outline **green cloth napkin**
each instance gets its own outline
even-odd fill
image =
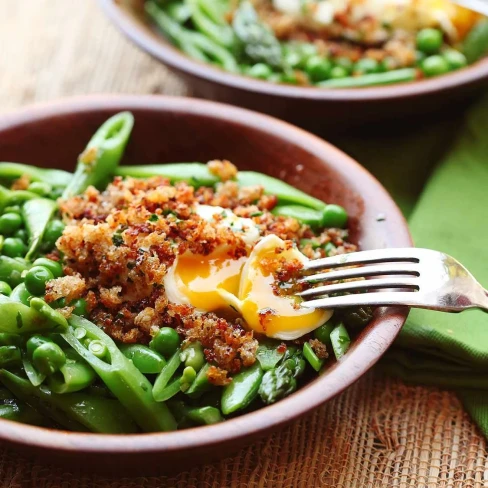
[[[488,96],[468,110],[461,125],[458,120],[446,122],[439,126],[393,141],[383,138],[383,147],[377,141],[343,142],[342,147],[361,161],[361,155],[377,154],[376,160],[368,165],[393,193],[403,210],[408,213],[412,207],[409,223],[416,246],[443,251],[458,259],[488,288]],[[463,404],[488,439],[488,314],[481,311],[466,311],[459,315],[413,309],[395,344],[379,365],[385,370],[407,381],[457,389]],[[422,175],[430,171],[439,151],[439,147],[450,148],[432,172],[422,191]],[[452,128],[457,126],[458,137],[452,145]],[[402,165],[399,177],[397,164],[399,159]],[[392,159],[395,150],[399,150],[398,158]],[[397,174],[396,178],[386,174]]]

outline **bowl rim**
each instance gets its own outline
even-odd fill
[[[361,88],[332,89],[313,87],[305,87],[272,83],[266,81],[228,72],[211,64],[202,62],[191,58],[167,41],[161,33],[159,37],[150,35],[140,22],[123,7],[121,0],[98,0],[103,10],[120,31],[124,33],[132,42],[155,58],[174,69],[197,78],[202,79],[220,86],[226,86],[256,94],[262,94],[272,97],[281,97],[294,99],[328,101],[333,102],[375,102],[383,100],[396,99],[424,96],[445,91],[462,86],[469,86],[488,79],[488,56],[462,69],[433,78],[404,83]]]
[[[138,453],[181,453],[204,448],[211,448],[225,442],[235,442],[273,430],[311,411],[349,387],[373,366],[392,343],[406,320],[409,311],[409,307],[384,307],[379,310],[373,327],[369,327],[345,358],[350,364],[349,368],[341,372],[340,361],[327,370],[327,374],[315,379],[292,395],[274,404],[221,423],[178,431],[119,435],[71,432],[27,425],[0,418],[0,440],[15,445],[52,451],[123,454]],[[395,203],[384,188],[365,168],[334,146],[318,137],[287,123],[266,115],[221,103],[189,98],[148,95],[89,95],[41,103],[6,113],[0,117],[0,138],[4,132],[23,126],[48,121],[60,117],[107,111],[138,110],[210,117],[216,121],[231,120],[260,132],[287,140],[329,163],[334,168],[341,166],[343,171],[354,172],[360,177],[363,194],[373,194],[375,203],[388,210],[389,219],[396,231],[393,248],[413,245],[405,219]],[[351,361],[357,356],[361,357],[361,361]],[[323,383],[328,388],[320,388]]]

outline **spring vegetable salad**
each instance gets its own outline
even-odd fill
[[[74,173],[13,163],[0,163],[0,231],[1,237],[0,280],[0,417],[27,423],[79,431],[118,433],[164,431],[213,423],[279,401],[346,353],[351,340],[348,332],[370,321],[373,312],[367,308],[337,311],[302,308],[295,293],[304,289],[297,278],[306,260],[354,251],[356,247],[347,241],[347,214],[341,206],[326,204],[274,178],[254,172],[239,172],[230,161],[118,166],[134,122],[131,113],[118,113],[101,126],[80,156]]]
[[[185,53],[194,59],[215,64],[227,71],[265,80],[305,86],[311,85],[326,88],[344,88],[363,87],[411,81],[443,74],[460,69],[482,58],[488,51],[488,19],[445,0],[146,0],[144,6],[149,18],[157,28]]]

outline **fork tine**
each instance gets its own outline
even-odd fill
[[[348,254],[343,254],[326,258],[311,260],[304,264],[303,270],[313,270],[326,269],[344,266],[392,262],[396,261],[411,262],[415,263],[420,261],[414,256],[415,248],[393,248],[391,249],[383,249],[357,252]]]
[[[419,288],[418,279],[416,278],[399,278],[390,278],[354,281],[352,281],[322,286],[309,289],[297,294],[298,295],[304,297],[311,298],[332,293],[358,291],[366,291],[370,289],[391,288]]]
[[[304,277],[297,281],[300,283],[316,283],[324,281],[335,281],[353,278],[381,275],[388,275],[392,274],[405,275],[414,275],[419,276],[420,274],[418,265],[412,264],[398,264],[380,264],[376,265],[345,269],[316,274]]]
[[[335,297],[327,297],[314,300],[304,301],[300,304],[302,307],[331,309],[334,308],[345,308],[355,306],[383,306],[396,305],[427,308],[421,304],[417,297],[418,293],[406,292],[399,292],[377,292],[347,295]]]

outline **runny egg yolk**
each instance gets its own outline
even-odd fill
[[[168,300],[173,303],[191,305],[201,311],[211,312],[223,309],[229,308],[229,304],[218,291],[222,290],[234,295],[238,293],[241,270],[247,258],[245,256],[238,259],[231,259],[223,253],[215,253],[209,256],[205,256],[190,254],[179,256],[165,277],[164,283]]]
[[[292,340],[302,336],[318,327],[329,320],[332,315],[332,311],[307,308],[301,308],[294,297],[275,294],[273,290],[275,279],[273,272],[273,262],[277,265],[282,257],[288,261],[297,259],[301,264],[308,259],[295,248],[286,249],[285,242],[274,235],[268,235],[259,242],[252,251],[243,268],[241,275],[238,294],[234,295],[224,290],[219,291],[229,304],[239,311],[248,327],[256,332],[264,334],[269,337],[285,340]],[[267,262],[266,267],[260,264]]]

